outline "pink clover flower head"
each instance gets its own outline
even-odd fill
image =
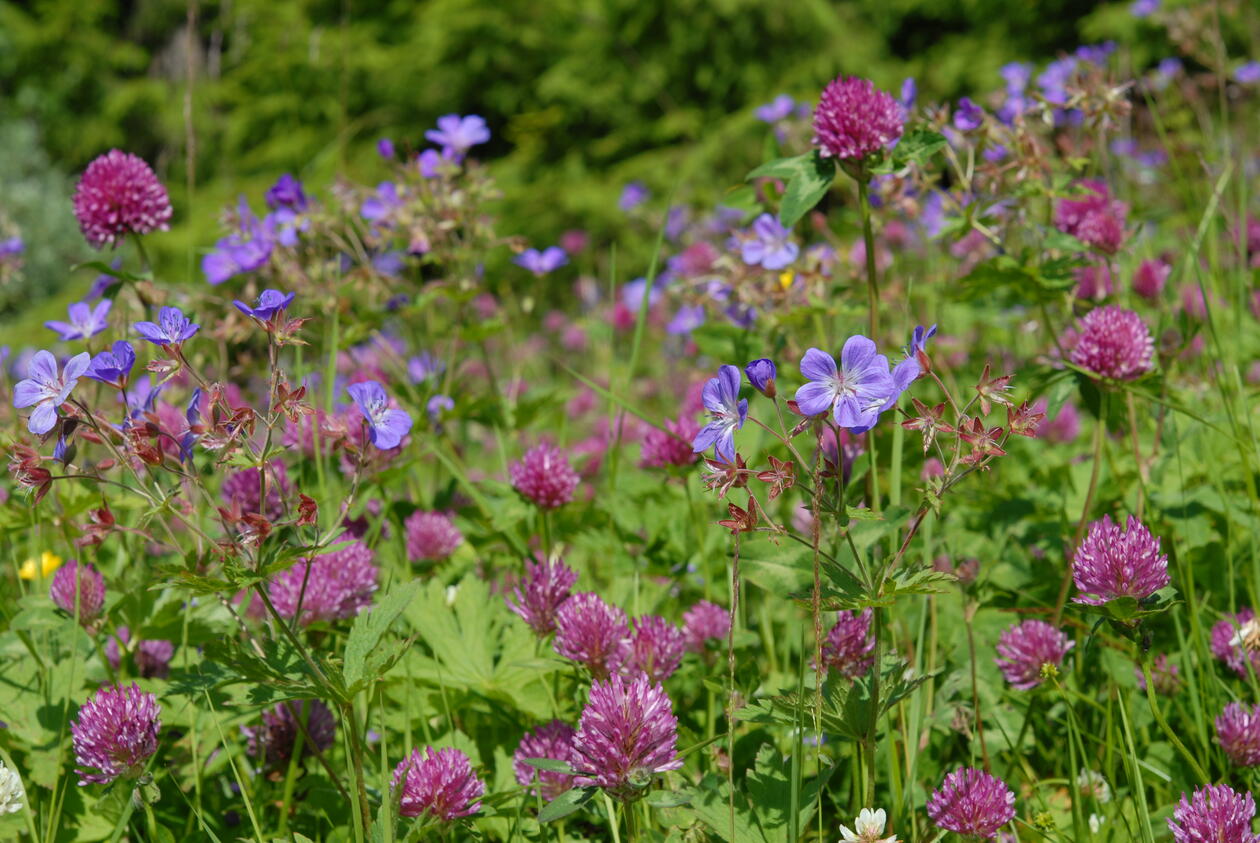
[[[300,624],[305,625],[318,621],[333,621],[353,617],[371,604],[372,596],[377,587],[378,568],[374,563],[374,552],[357,539],[351,539],[348,543],[334,551],[300,561],[275,577],[268,588],[269,596],[281,617],[292,619],[300,611]],[[350,537],[344,534],[340,541]]]
[[[828,633],[821,650],[824,670],[837,672],[842,676],[855,679],[864,675],[874,666],[875,639],[870,630],[873,614],[868,608],[859,613],[844,611],[839,612],[836,622]]]
[[[136,156],[115,149],[98,157],[91,162],[78,182],[73,200],[74,212],[84,236],[93,248],[99,249],[107,245],[112,246],[129,233],[141,235],[157,230],[168,230],[172,209],[167,191],[146,162]]]
[[[422,750],[417,748],[395,768],[391,788],[399,799],[399,814],[404,817],[416,817],[424,815],[447,822],[476,813],[480,808],[479,800],[484,795],[485,785],[473,772],[470,759],[465,753],[453,748],[434,749],[430,746]]]
[[[108,784],[120,778],[138,778],[148,760],[156,751],[160,724],[160,709],[155,695],[142,692],[136,684],[129,686],[103,686],[80,707],[77,719],[71,723],[72,743],[78,768],[79,784]]]
[[[572,726],[559,720],[554,720],[524,735],[513,756],[513,767],[518,784],[532,790],[536,786],[544,800],[551,801],[573,786],[574,774],[541,769],[526,763],[527,759],[545,758],[573,764],[575,760],[573,741],[576,731]]]
[[[1134,517],[1130,515],[1123,529],[1105,514],[1102,519],[1091,524],[1088,534],[1077,550],[1073,562],[1073,578],[1081,594],[1074,598],[1075,602],[1098,606],[1125,596],[1141,601],[1170,584],[1167,555],[1160,553],[1160,540]]]
[[[599,786],[615,798],[628,802],[642,795],[655,775],[680,768],[684,764],[677,752],[677,720],[673,713],[671,700],[659,684],[653,684],[643,674],[628,680],[616,675],[592,685],[588,702],[581,716],[578,730],[573,740],[574,766],[582,772],[575,782],[580,786]]]
[[[822,157],[834,157],[841,160],[860,159],[882,149],[902,136],[904,119],[902,108],[892,96],[878,89],[867,79],[839,76],[825,87],[813,115],[813,143]]]
[[[1152,369],[1154,341],[1146,324],[1136,312],[1113,305],[1093,309],[1081,318],[1078,332],[1069,356],[1072,363],[1105,378],[1116,380],[1135,380]]]
[[[542,443],[526,452],[520,461],[513,464],[508,468],[512,485],[521,494],[540,508],[546,510],[557,509],[571,501],[580,478],[563,452],[550,443]]]
[[[1006,679],[1016,690],[1027,690],[1037,686],[1043,681],[1043,666],[1052,665],[1056,668],[1061,665],[1067,653],[1075,644],[1068,636],[1050,624],[1039,620],[1027,620],[1010,627],[1002,633],[996,648],[998,655],[996,663]]]
[[[686,649],[692,652],[704,652],[707,642],[724,640],[729,636],[730,626],[730,615],[726,610],[714,603],[707,601],[701,601],[690,608],[683,616],[683,633]]]
[[[1062,198],[1055,207],[1055,225],[1059,230],[1072,236],[1099,252],[1110,255],[1116,253],[1123,244],[1126,234],[1125,229],[1127,205],[1112,198],[1106,183],[1094,180],[1086,180],[1078,183],[1088,191],[1085,196],[1078,198]]]
[[[685,640],[683,632],[679,627],[658,616],[648,615],[634,619],[628,664],[632,671],[641,671],[653,682],[661,682],[669,678],[679,667],[685,648]]]
[[[928,817],[939,827],[961,835],[984,839],[995,838],[999,830],[1015,818],[1015,795],[1001,779],[975,768],[960,768],[947,775],[941,787],[933,792],[927,804]]]
[[[1251,707],[1235,702],[1227,705],[1215,721],[1217,740],[1233,764],[1242,767],[1252,767],[1260,765],[1260,706]]]
[[[463,535],[455,525],[450,515],[442,512],[416,510],[404,522],[408,559],[413,563],[427,561],[441,561],[450,557],[464,541]]]
[[[333,744],[336,728],[336,720],[331,710],[320,700],[305,701],[286,701],[262,712],[260,726],[241,726],[241,733],[246,737],[248,753],[274,769],[286,766],[291,759],[298,735],[303,735],[303,757],[313,753],[312,746],[321,752],[328,750]]]
[[[1195,791],[1189,800],[1183,792],[1181,799],[1167,823],[1175,843],[1260,843],[1260,836],[1252,831],[1252,820],[1255,814],[1254,797],[1248,792],[1238,793],[1225,784],[1205,786]]]
[[[577,579],[577,573],[567,566],[558,558],[533,562],[526,560],[524,577],[513,588],[513,598],[504,598],[509,608],[529,625],[540,638],[556,630],[557,612],[570,597],[572,587]]]
[[[82,563],[73,560],[57,569],[50,586],[50,598],[58,607],[72,616],[76,614],[82,627],[90,627],[101,617],[104,606],[106,588],[103,577],[92,563]]]
[[[621,609],[607,604],[596,593],[584,592],[572,596],[563,603],[555,613],[556,635],[553,647],[559,655],[585,665],[595,679],[601,680],[618,671],[629,657],[630,631],[625,613]]]

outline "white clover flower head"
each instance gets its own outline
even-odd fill
[[[0,761],[0,815],[16,813],[22,810],[24,804],[25,794],[23,784],[17,771],[4,765],[3,761]]]
[[[846,826],[841,826],[842,843],[897,843],[896,835],[881,837],[884,831],[886,823],[886,812],[882,809],[872,810],[864,807],[855,820],[853,830]]]
[[[1091,796],[1095,798],[1099,804],[1105,804],[1111,800],[1111,789],[1105,778],[1100,772],[1083,767],[1077,775],[1077,786],[1083,795]]]
[[[1105,821],[1105,817],[1095,813],[1090,815],[1088,822],[1091,833],[1096,835],[1100,833],[1101,828]]]

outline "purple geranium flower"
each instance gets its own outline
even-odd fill
[[[57,408],[66,401],[77,383],[77,379],[87,370],[91,356],[86,352],[80,353],[66,362],[64,369],[59,373],[56,358],[48,350],[39,350],[31,359],[28,370],[28,378],[20,381],[14,387],[14,408],[35,407],[28,421],[28,430],[35,435],[45,435],[56,425]]]
[[[618,204],[622,211],[629,211],[646,201],[651,196],[650,192],[644,183],[640,181],[631,181],[624,186]]]
[[[706,319],[706,313],[703,305],[681,305],[666,327],[666,332],[674,336],[687,335],[704,324]]]
[[[762,358],[750,362],[745,368],[745,372],[751,385],[760,392],[768,397],[776,397],[775,382],[777,375],[777,368],[773,360]]]
[[[162,346],[179,345],[197,333],[200,325],[190,321],[179,308],[171,306],[163,306],[159,312],[158,322],[143,321],[135,323],[135,329],[141,337],[156,345]]]
[[[786,94],[780,94],[770,102],[755,109],[754,113],[758,120],[771,124],[784,120],[792,115],[796,107],[795,99]]]
[[[715,447],[718,458],[731,463],[735,458],[734,432],[742,427],[747,417],[748,402],[738,398],[741,381],[740,369],[732,365],[724,365],[719,368],[718,376],[709,380],[705,385],[702,392],[703,402],[712,419],[699,431],[692,444],[694,453],[705,452],[710,447]]]
[[[425,134],[426,139],[442,146],[443,154],[455,160],[462,159],[471,147],[489,141],[491,134],[484,119],[476,115],[461,116],[456,114],[449,114],[438,118],[436,130],[428,130]]]
[[[384,221],[403,205],[396,186],[393,182],[386,181],[379,184],[376,193],[363,201],[359,212],[363,218],[374,223]]]
[[[86,376],[121,389],[125,386],[136,359],[134,348],[127,341],[119,340],[113,344],[112,349],[100,352],[92,360],[85,372]]]
[[[815,348],[808,349],[800,364],[801,373],[811,381],[799,388],[795,397],[801,413],[811,417],[824,413],[830,408],[837,425],[856,433],[864,432],[872,427],[891,398],[899,394],[886,357],[878,353],[874,342],[860,334],[847,339],[842,349],[840,368],[830,354]]]
[[[1136,0],[1130,6],[1130,13],[1137,18],[1144,18],[1148,17],[1157,11],[1160,6],[1160,0]]]
[[[767,213],[759,216],[753,223],[748,232],[737,238],[742,260],[749,265],[758,265],[770,270],[779,270],[785,268],[795,261],[799,253],[799,246],[791,240],[791,231],[783,226],[771,215]]]
[[[1235,69],[1234,76],[1235,81],[1241,84],[1248,85],[1254,84],[1260,82],[1260,61],[1249,61]]]
[[[558,246],[551,246],[542,251],[535,249],[528,249],[513,259],[513,262],[540,277],[568,263],[568,258],[566,252]]]
[[[239,274],[256,271],[268,263],[276,242],[276,226],[281,212],[289,216],[294,213],[292,209],[285,207],[261,220],[256,217],[242,197],[238,208],[239,229],[216,242],[215,248],[203,257],[202,270],[210,284],[217,285]],[[274,198],[269,190],[269,202]]]
[[[68,306],[68,321],[53,320],[45,322],[45,327],[57,332],[61,341],[68,341],[91,338],[108,328],[108,317],[112,304],[111,300],[103,299],[93,308],[85,302],[76,302]]]
[[[388,450],[398,446],[411,429],[414,420],[403,410],[390,407],[388,397],[382,385],[374,380],[348,385],[347,390],[369,425],[371,441],[381,450]]]
[[[977,129],[983,124],[984,110],[967,96],[960,99],[953,121],[954,126],[961,131],[971,131]]]
[[[395,147],[391,139],[387,137],[383,137],[378,140],[376,147],[378,154],[383,158],[388,160],[395,158]]]
[[[423,178],[429,179],[437,176],[443,166],[454,163],[456,159],[445,151],[441,152],[433,149],[426,149],[417,156],[417,165]]]
[[[438,423],[443,415],[453,410],[455,406],[454,400],[450,396],[443,394],[436,394],[430,398],[426,404],[426,412],[431,422]]]
[[[239,300],[234,300],[234,305],[244,314],[262,323],[266,323],[272,320],[279,313],[283,312],[295,298],[295,293],[284,294],[277,290],[271,289],[265,289],[258,298],[254,308]]]
[[[289,173],[284,173],[266,193],[264,198],[268,207],[274,210],[281,208],[287,208],[297,212],[305,211],[308,201],[301,182]]]

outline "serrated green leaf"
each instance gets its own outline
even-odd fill
[[[568,816],[577,811],[594,796],[598,788],[590,787],[583,788],[573,788],[561,794],[555,799],[548,803],[540,812],[538,818],[540,822],[548,822]]]
[[[750,180],[756,178],[773,178],[786,180],[790,179],[799,172],[803,170],[812,153],[805,153],[800,155],[772,160],[757,167],[746,176],[744,180]]]
[[[372,610],[360,613],[355,619],[347,640],[343,673],[349,694],[355,693],[380,676],[395,648],[380,647],[382,638],[392,624],[406,609],[418,591],[420,582],[414,581],[393,588]]]
[[[830,188],[835,179],[835,165],[833,159],[820,157],[815,154],[807,162],[808,166],[803,167],[791,176],[782,199],[779,211],[779,221],[783,226],[790,228],[818,203]]]
[[[568,774],[572,774],[576,771],[565,761],[555,759],[534,757],[530,758],[520,759],[521,763],[543,770],[548,771]]]

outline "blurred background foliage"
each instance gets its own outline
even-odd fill
[[[477,155],[493,162],[503,196],[500,232],[524,234],[545,246],[567,228],[585,228],[600,245],[626,222],[615,201],[625,181],[640,179],[659,197],[714,202],[764,156],[773,139],[751,111],[781,92],[811,102],[822,85],[840,72],[863,74],[895,93],[907,75],[917,78],[921,102],[994,89],[999,67],[1010,60],[1044,61],[1084,43],[1114,36],[1128,43],[1128,60],[1141,66],[1171,52],[1161,32],[1131,38],[1140,26],[1123,3],[1101,7],[1089,0],[861,0],[839,3],[816,0],[467,0],[32,0],[0,3],[0,136],[7,152],[0,166],[3,208],[38,255],[28,258],[22,290],[7,290],[0,304],[7,311],[87,282],[56,268],[92,257],[73,230],[69,185],[91,158],[115,146],[145,157],[169,186],[176,211],[174,231],[153,241],[160,273],[199,282],[199,253],[216,239],[218,210],[244,193],[258,206],[262,192],[281,172],[293,172],[318,190],[339,174],[370,183],[385,177],[373,145],[383,135],[414,152],[439,115],[452,112],[484,115],[495,136]]]

